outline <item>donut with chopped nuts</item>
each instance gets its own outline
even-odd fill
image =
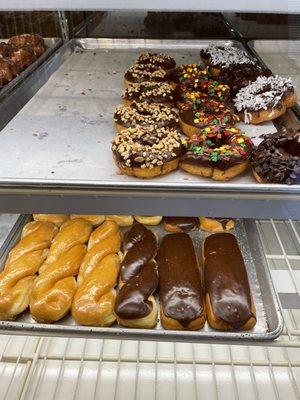
[[[150,63],[146,64],[135,64],[128,69],[124,76],[125,88],[135,83],[148,82],[164,82],[168,80],[168,75],[166,71],[162,68],[158,67],[155,64]]]
[[[291,79],[278,76],[271,76],[267,77],[263,76],[259,76],[256,80],[240,90],[237,94],[234,100],[234,105],[240,116],[245,122],[245,123],[258,124],[262,122],[272,120],[284,114],[287,108],[296,105],[297,98]]]
[[[231,179],[245,171],[248,167],[253,146],[251,139],[236,127],[224,128],[217,126],[209,126],[190,139],[185,146],[185,149],[180,161],[180,168],[187,172],[204,177],[209,177],[215,180],[225,181]]]
[[[20,71],[18,65],[17,65],[12,61],[8,58],[1,58],[0,56],[0,86],[4,85],[10,82],[14,77],[18,75]]]
[[[114,116],[114,120],[117,131],[120,132],[124,129],[131,127],[142,126],[147,127],[153,125],[157,127],[176,128],[178,125],[178,117],[176,112],[172,109],[168,107],[159,104],[151,103],[146,102],[140,103],[133,102],[130,108],[122,105],[118,106],[115,112]]]
[[[39,57],[45,52],[46,48],[44,40],[40,35],[34,34],[20,34],[22,35],[13,36],[10,38],[8,43],[12,46],[18,49],[23,48],[30,48],[31,50],[34,54],[35,58]]]
[[[208,69],[199,64],[191,63],[193,64],[186,64],[176,67],[171,75],[170,80],[171,78],[171,84],[175,87],[179,84],[185,84],[186,86],[193,85],[195,80],[195,79],[208,80],[211,76]]]
[[[139,178],[150,178],[166,174],[177,168],[182,150],[182,145],[179,133],[175,130],[150,126],[146,128],[142,127],[130,128],[124,130],[116,136],[112,143],[112,149],[115,162],[121,171],[127,175],[131,176],[135,176]]]
[[[234,125],[239,119],[238,115],[234,114],[230,108],[223,103],[212,100],[208,100],[202,102],[198,108],[194,107],[188,103],[183,103],[179,110],[179,125],[185,135],[191,137],[199,132],[199,129],[202,129],[207,126],[217,126],[226,127]]]
[[[254,176],[259,183],[269,183],[286,184],[291,185],[300,183],[300,129],[296,130],[289,129],[278,132],[274,134],[270,134],[264,135],[264,139],[252,153],[251,165]]]
[[[127,88],[123,91],[121,96],[123,104],[127,106],[131,105],[133,101],[138,102],[145,102],[145,101],[157,104],[161,104],[170,107],[174,107],[175,103],[175,90],[169,83],[163,82],[145,82],[138,84],[133,84]]]
[[[33,51],[31,47],[28,46],[24,47],[26,46],[19,48],[11,47],[8,52],[8,58],[16,64],[22,70],[32,64],[36,59],[36,58]]]
[[[169,75],[170,75],[176,66],[176,63],[174,59],[168,55],[164,53],[157,53],[145,52],[140,55],[135,63],[145,65],[150,64],[154,64],[156,67],[164,69],[167,73]]]

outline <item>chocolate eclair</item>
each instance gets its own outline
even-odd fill
[[[168,216],[163,218],[164,226],[165,230],[171,232],[186,232],[194,229],[199,227],[199,222],[197,217],[184,217]]]
[[[167,234],[163,239],[159,249],[157,258],[159,277],[159,292],[161,321],[162,325],[165,329],[190,330],[197,330],[203,327],[205,322],[204,299],[200,270],[198,265],[192,240],[187,233]]]
[[[217,233],[207,237],[203,243],[202,255],[203,259],[205,280],[207,320],[212,328],[222,330],[229,330],[233,329],[248,330],[253,328],[256,323],[255,307],[252,298],[246,269],[242,254],[235,236],[229,233]]]
[[[120,289],[116,299],[115,308],[115,312],[119,324],[127,327],[144,328],[153,328],[157,322],[157,308],[153,293],[156,289],[158,285],[157,265],[154,259],[157,252],[157,240],[154,233],[137,222],[130,230],[125,233],[123,241],[123,250],[125,255],[121,263],[120,276]]]

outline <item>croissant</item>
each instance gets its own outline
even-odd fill
[[[52,222],[53,223],[59,227],[70,218],[69,215],[61,214],[33,214],[33,219],[36,221]]]
[[[81,218],[86,220],[90,222],[94,228],[100,225],[104,222],[105,218],[105,216],[103,215],[95,215],[77,214],[73,214],[69,217],[71,217],[71,219],[77,218]]]
[[[61,255],[69,249],[78,244],[84,244],[88,241],[92,231],[92,225],[87,221],[83,219],[74,219],[66,222],[62,225],[51,246],[47,259],[41,267],[39,272],[42,272],[51,264],[58,260]]]
[[[88,245],[88,251],[82,263],[78,276],[78,288],[73,301],[72,310],[72,315],[77,322],[82,325],[105,326],[110,326],[116,319],[113,311],[116,296],[115,287],[118,279],[120,260],[118,255],[121,245],[121,239],[118,225],[112,221],[106,221],[92,233]]]
[[[37,321],[43,323],[49,323],[57,321],[62,318],[70,311],[74,295],[76,291],[76,281],[75,277],[77,274],[82,260],[86,253],[86,246],[82,244],[77,244],[64,252],[38,276],[34,283],[30,298],[30,311],[33,318]]]
[[[48,253],[48,250],[54,237],[58,230],[56,226],[50,222],[39,222],[37,221],[26,224],[23,229],[20,240],[14,248],[10,252],[3,270],[0,274],[0,320],[13,320],[16,316],[24,311],[29,306],[29,298],[36,275],[35,275],[46,258]]]

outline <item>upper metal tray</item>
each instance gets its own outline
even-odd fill
[[[197,331],[186,331],[164,330],[159,323],[155,329],[139,329],[125,328],[115,324],[109,328],[78,326],[71,316],[67,316],[55,324],[44,324],[36,323],[31,317],[27,310],[14,321],[0,321],[0,329],[11,334],[20,334],[83,337],[123,339],[200,342],[211,341],[217,342],[230,341],[242,343],[252,341],[271,341],[275,339],[281,334],[283,327],[283,321],[278,302],[262,247],[257,229],[254,221],[246,220],[237,220],[233,232],[237,238],[244,258],[252,294],[256,309],[257,324],[251,331],[228,331],[224,332],[211,329],[207,322],[203,328]],[[2,269],[10,249],[19,241],[22,228],[31,218],[31,216],[21,216],[9,236],[10,242],[0,254],[0,270]],[[204,238],[209,234],[198,229],[189,233],[193,240],[197,256],[201,257],[201,244]],[[155,232],[160,240],[167,233],[161,224],[150,228]],[[158,303],[158,295],[155,299]]]
[[[138,212],[146,214],[168,214],[166,209],[159,211],[154,199],[147,207],[147,201],[139,202],[137,198],[155,197],[172,198],[182,198],[184,202],[189,202],[190,208],[180,205],[181,211],[171,211],[183,215],[186,208],[190,215],[198,214],[195,209],[199,203],[194,202],[205,196],[206,202],[202,211],[207,213],[212,205],[211,198],[218,200],[221,196],[223,201],[212,214],[219,215],[232,214],[232,208],[238,212],[237,216],[254,217],[263,216],[300,217],[300,212],[296,201],[300,199],[300,185],[257,184],[250,172],[228,182],[219,182],[191,175],[179,170],[162,177],[149,180],[142,180],[119,174],[112,158],[111,141],[115,134],[113,119],[114,108],[120,103],[120,94],[123,87],[123,75],[142,50],[165,50],[180,63],[199,62],[199,50],[211,42],[207,40],[196,41],[87,39],[77,39],[60,48],[51,59],[31,76],[31,82],[47,75],[49,80],[2,131],[0,137],[0,191],[4,194],[17,193],[55,195],[59,203],[61,195],[96,194],[103,196],[111,196],[120,206],[119,213],[136,213],[138,208],[146,207]],[[256,126],[239,124],[258,144],[260,134],[275,131],[274,125],[269,122]],[[40,198],[41,211],[46,211],[55,206],[62,209],[65,204],[52,202],[46,205],[47,198]],[[15,204],[20,197],[8,197],[5,206],[0,198],[0,207],[6,207],[11,211],[16,209]],[[35,205],[24,198],[27,209],[18,212],[32,212]],[[255,201],[274,201],[274,208],[263,206]],[[77,209],[82,207],[82,201],[75,198],[70,205]],[[133,198],[132,206],[136,209],[131,209],[127,202],[120,201],[122,197]],[[238,42],[226,41],[215,41],[220,44],[241,46]],[[229,211],[224,206],[229,199],[233,201]],[[248,204],[238,206],[242,200],[248,200]],[[105,204],[106,208],[113,205],[113,201]],[[100,212],[109,213],[109,207]],[[249,205],[253,204],[253,211]],[[93,204],[93,209],[98,208]]]

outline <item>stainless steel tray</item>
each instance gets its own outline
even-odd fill
[[[142,180],[124,175],[120,175],[112,159],[111,146],[110,142],[115,135],[113,120],[114,109],[120,102],[120,93],[123,87],[123,74],[141,52],[146,49],[167,51],[178,63],[199,62],[199,49],[208,46],[209,40],[172,41],[168,40],[74,39],[59,49],[50,60],[40,67],[31,77],[30,82],[33,83],[46,76],[48,80],[28,103],[2,131],[0,137],[0,189],[3,194],[13,194],[4,205],[0,198],[1,207],[9,211],[16,210],[18,204],[24,204],[24,209],[18,212],[33,212],[36,204],[41,204],[44,212],[57,205],[55,212],[60,208],[64,208],[66,199],[61,195],[75,195],[71,202],[77,212],[84,204],[78,197],[84,194],[90,207],[89,212],[100,213],[90,209],[97,207],[94,195],[111,196],[111,200],[101,204],[106,207],[101,213],[110,213],[108,208],[120,204],[119,213],[132,213],[143,205],[145,214],[160,214],[157,209],[164,201],[157,202],[153,197],[181,200],[179,214],[183,215],[184,209],[189,210],[195,215],[198,201],[201,197],[204,213],[208,214],[212,199],[215,203],[221,200],[214,215],[225,215],[232,210],[227,211],[226,202],[230,199],[239,216],[256,217],[260,216],[294,218],[300,217],[300,211],[297,202],[300,198],[300,185],[257,184],[250,172],[228,182],[218,182],[188,174],[179,170],[162,177],[149,180]],[[275,131],[274,125],[270,122],[256,126],[239,124],[253,139],[255,143],[259,143],[261,134]],[[36,198],[37,202],[33,205],[33,198],[27,198],[25,194],[46,196],[50,194],[55,195],[55,201],[49,202],[47,197]],[[241,47],[239,42],[227,41],[214,41],[219,44],[228,45],[232,43]],[[119,201],[122,197],[133,198],[131,210],[128,201]],[[265,200],[273,201],[272,208],[261,203]],[[191,207],[184,207],[184,202],[189,202]],[[144,198],[153,196],[146,202]],[[245,199],[250,203],[242,204]],[[167,213],[166,209],[160,213]],[[172,214],[177,212],[173,209]]]
[[[86,327],[77,325],[71,316],[66,317],[58,323],[52,324],[40,324],[35,322],[27,311],[13,322],[0,321],[0,329],[6,332],[2,333],[18,334],[66,336],[102,338],[171,341],[179,341],[200,342],[211,341],[215,342],[230,341],[246,342],[253,341],[271,341],[275,339],[281,334],[283,327],[283,320],[266,261],[255,222],[248,220],[236,220],[236,225],[233,232],[237,237],[243,253],[256,310],[257,324],[251,331],[243,332],[223,332],[212,330],[206,323],[204,328],[198,331],[174,331],[161,329],[160,322],[155,329],[132,329],[120,327],[116,324],[110,328]],[[0,269],[2,269],[9,251],[19,240],[23,225],[30,220],[31,216],[21,216],[12,232],[10,244],[4,250],[0,258]],[[190,233],[195,245],[196,253],[200,256],[202,241],[208,234],[199,230]],[[167,233],[161,225],[152,228],[160,238]]]

